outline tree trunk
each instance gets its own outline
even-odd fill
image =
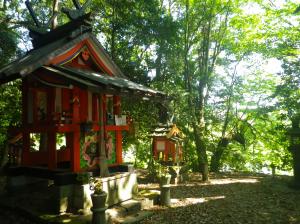
[[[213,172],[219,172],[221,164],[221,159],[224,152],[229,143],[228,139],[224,138],[222,138],[219,142],[215,152],[214,153],[211,158],[210,170]]]
[[[299,188],[300,188],[300,144],[297,142],[292,141],[290,145],[289,149],[292,155],[293,159],[293,164],[294,180],[294,184],[293,182],[294,187]],[[291,118],[292,126],[292,130],[299,130],[300,118],[300,116],[299,115],[295,115],[295,116]],[[291,136],[291,138],[295,138],[293,137],[300,138],[297,136]]]
[[[157,57],[155,61],[156,67],[156,79],[159,80],[160,80],[161,76],[162,60],[162,51],[161,53],[162,44],[160,40],[159,42],[159,46],[157,52]]]
[[[211,172],[219,172],[221,164],[221,158],[224,151],[224,148],[222,147],[218,147],[214,153],[211,158],[210,168]]]
[[[116,56],[115,54],[116,48],[115,44],[116,46],[116,31],[117,33],[116,26],[116,21],[117,13],[115,12],[116,8],[116,4],[115,0],[113,0],[112,11],[112,19],[111,24],[112,22],[111,27],[112,27],[111,32],[111,57],[114,62],[115,60],[115,56]]]
[[[195,139],[197,154],[198,158],[199,170],[202,174],[202,181],[208,181],[209,179],[208,160],[207,158],[206,147],[204,140],[203,130],[198,126],[194,124],[194,131]]]
[[[202,181],[208,181],[208,162],[206,149],[205,134],[205,110],[211,84],[211,75],[214,69],[215,62],[220,51],[219,45],[220,45],[219,41],[212,43],[212,35],[214,31],[212,27],[213,25],[214,12],[215,1],[212,2],[210,7],[204,6],[207,7],[207,15],[201,18],[201,23],[195,27],[193,24],[194,18],[189,14],[194,11],[190,11],[190,0],[185,0],[185,7],[184,48],[184,74],[185,88],[189,94],[187,95],[188,104],[190,112],[192,118],[191,125],[193,128],[195,139],[196,149],[198,158],[199,168],[202,173]],[[197,51],[198,51],[197,68],[195,71],[190,71],[190,56],[192,45],[196,45]],[[202,31],[198,42],[194,42],[193,36],[197,33],[190,33],[196,30]],[[221,40],[222,36],[220,36]]]
[[[209,173],[208,162],[200,164],[200,166],[202,170],[202,181],[208,181],[209,179]]]
[[[59,8],[58,7],[59,0],[53,0],[53,9],[52,7],[53,14],[54,16],[57,12],[58,13]],[[54,29],[56,28],[58,23],[57,19],[57,15],[56,18],[54,18],[51,25],[53,30]]]
[[[292,152],[293,158],[293,162],[294,178],[294,183],[295,187],[300,188],[300,150],[298,146],[296,150],[295,148]]]
[[[231,84],[229,90],[229,94],[227,98],[226,107],[226,113],[225,118],[222,129],[222,134],[217,146],[216,150],[213,154],[211,158],[211,161],[210,168],[212,172],[219,172],[221,164],[221,159],[224,152],[229,143],[229,139],[225,137],[228,127],[230,120],[230,116],[229,118],[231,107],[232,109],[232,100],[234,87],[236,83],[236,81],[237,67],[240,61],[238,61],[238,62],[235,66],[234,71],[231,78]]]

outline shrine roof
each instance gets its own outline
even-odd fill
[[[78,43],[84,40],[88,39],[92,41],[97,50],[101,52],[102,57],[109,63],[114,76],[124,77],[123,73],[120,70],[113,62],[109,57],[97,39],[93,34],[89,33],[84,33],[72,38],[75,34],[70,34],[70,35],[36,49],[29,51],[25,56],[14,61],[10,63],[6,66],[0,69],[0,83],[4,83],[20,78],[24,77],[44,65],[48,65],[54,58],[71,48]]]
[[[43,66],[43,68],[49,71],[65,77],[68,80],[72,82],[77,82],[81,84],[95,92],[107,92],[114,93],[122,95],[133,96],[133,94],[139,94],[143,97],[158,97],[159,101],[167,96],[164,93],[133,82],[123,77],[115,77],[87,70],[85,70],[64,66],[56,66]]]
[[[162,92],[154,90],[140,84],[130,81],[122,72],[110,57],[92,32],[91,19],[91,13],[84,14],[84,7],[76,5],[75,15],[72,10],[65,10],[65,12],[71,20],[71,21],[55,29],[48,31],[42,29],[38,26],[29,28],[32,39],[33,49],[27,52],[26,55],[12,62],[0,69],[0,84],[30,75],[39,80],[36,70],[45,69],[54,74],[58,77],[70,82],[72,84],[78,84],[83,87],[91,89],[92,91],[109,93],[110,92],[122,95],[129,95],[133,93],[145,97],[158,97],[158,99],[163,100],[168,96]],[[97,72],[89,70],[84,70],[68,66],[67,63],[79,54],[85,47],[91,53],[94,62],[97,68]],[[27,6],[36,24],[38,19],[33,12],[29,3],[27,1]]]

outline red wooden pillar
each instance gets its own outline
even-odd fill
[[[116,131],[116,162],[117,164],[121,164],[122,162],[122,132],[120,131]]]
[[[48,154],[48,169],[52,170],[57,168],[57,160],[56,141],[56,133],[53,128],[47,131],[47,138],[48,142],[47,146]],[[55,111],[55,102],[56,92],[55,88],[50,88],[47,92],[48,97],[47,98],[48,105],[47,106],[48,115],[47,120],[48,118],[48,123],[52,125],[53,120]]]
[[[25,130],[25,129],[28,124],[28,93],[29,89],[28,86],[28,82],[27,78],[24,78],[22,81],[22,123],[23,129],[22,133],[23,137],[23,141],[22,158],[21,164],[27,166],[25,165],[30,165],[30,154],[29,156],[30,150],[29,152],[30,146],[30,133]]]
[[[72,146],[73,142],[71,141],[73,141],[72,136],[73,138],[72,133],[65,133],[66,139],[66,145],[67,149],[71,151]]]
[[[79,89],[78,87],[74,87],[73,91],[73,95],[72,102],[73,103],[72,107],[73,115],[72,119],[73,123],[78,125],[78,128],[75,128],[72,135],[71,153],[70,158],[71,156],[71,171],[76,172],[80,171],[80,129],[79,125],[80,119],[80,112],[79,103],[80,105],[79,98]]]

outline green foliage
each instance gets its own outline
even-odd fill
[[[0,135],[0,148],[2,148],[3,149],[7,139],[7,131],[9,127],[15,127],[20,126],[21,118],[21,102],[20,81],[14,81],[16,82],[11,82],[4,85],[0,86],[0,112],[1,116]],[[9,136],[12,137],[14,136]]]
[[[151,139],[149,135],[153,127],[157,122],[158,118],[157,109],[154,104],[149,101],[134,101],[134,102],[129,99],[124,98],[123,100],[122,107],[123,111],[130,115],[133,121],[129,132],[124,132],[124,139],[123,144],[125,153],[130,153],[134,155],[134,161],[129,162],[134,162],[135,166],[145,168],[149,162],[152,156],[151,147]]]
[[[299,86],[300,88],[300,83],[299,72],[300,64],[297,57],[293,59],[289,60],[285,59],[284,58],[282,66],[284,70],[284,73],[279,74],[282,81],[277,87],[276,90],[275,95],[279,101],[277,105],[278,106],[283,109],[286,114],[282,114],[282,115],[288,117],[286,118],[292,119],[293,117],[298,115],[300,111],[299,101],[300,97]]]

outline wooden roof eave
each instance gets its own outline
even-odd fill
[[[23,57],[10,63],[1,69],[0,70],[0,83],[4,83],[7,81],[11,81],[18,78],[22,78],[44,65],[47,65],[49,61],[50,61],[58,55],[63,53],[74,46],[76,44],[88,37],[88,33],[85,33],[71,40],[67,38],[63,38],[47,45],[30,51]]]
[[[79,78],[75,75],[71,73],[56,69],[56,67],[51,66],[43,66],[43,68],[52,73],[57,76],[55,77],[58,78],[62,79],[65,81],[69,82],[82,88],[87,89],[93,92],[105,94],[111,94],[118,95],[121,91],[120,89],[110,85],[106,83],[95,82],[91,82],[91,80],[86,78],[84,79],[81,77]]]
[[[99,74],[95,72],[82,70],[78,69],[68,68],[70,67],[58,66],[54,65],[50,67],[52,67],[56,69],[64,72],[69,73],[75,76],[80,76],[81,79],[88,80],[94,83],[95,84],[103,83],[106,87],[107,85],[107,91],[108,89],[112,90],[106,92],[112,93],[117,92],[119,95],[132,97],[136,96],[143,97],[141,98],[146,97],[153,99],[157,92],[146,87],[136,89],[134,88],[135,84],[138,87],[143,86],[127,80],[125,80],[119,77],[113,77],[107,76],[104,74]],[[163,93],[158,91],[157,91],[159,95],[163,96],[156,99],[159,101],[162,101],[162,97],[164,97]],[[129,81],[131,85],[131,86],[126,85]]]
[[[99,80],[93,79],[92,80],[90,76],[86,76],[82,75],[81,74],[80,79],[87,80],[100,87],[101,88],[97,90],[97,92],[105,94],[108,94],[119,95],[122,90],[122,86],[120,86],[112,85],[107,82],[104,81],[106,80],[101,80],[101,83]],[[79,76],[77,75],[81,73],[75,72],[74,71],[74,70],[64,67],[60,66],[50,66],[52,67],[60,71],[61,71],[72,74],[72,76]]]
[[[93,92],[100,92],[99,86],[92,83],[86,80],[83,80],[68,74],[57,70],[47,66],[43,66],[42,69],[44,69],[46,71],[51,73],[56,79],[61,80],[67,83],[71,83],[72,85],[77,86],[81,88],[90,90]],[[37,76],[38,78],[38,73],[32,73],[33,76]],[[58,84],[53,84],[52,82],[53,85],[57,85]],[[52,83],[48,83],[50,84]]]

